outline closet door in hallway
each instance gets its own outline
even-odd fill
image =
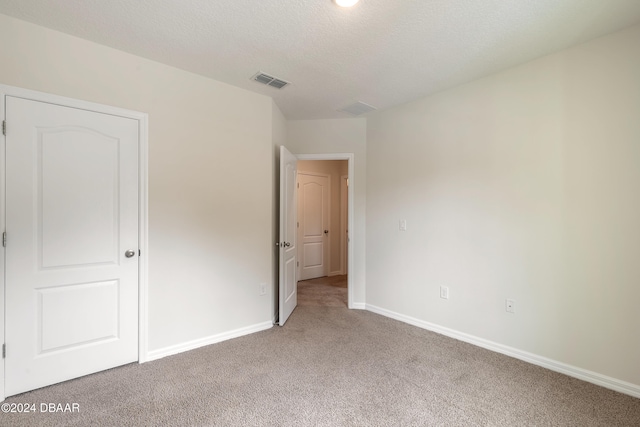
[[[300,251],[299,258],[299,280],[305,280],[328,275],[329,245],[329,212],[330,188],[329,179],[327,175],[299,172],[298,177],[298,235]]]

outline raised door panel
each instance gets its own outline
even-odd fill
[[[38,178],[38,208],[39,228],[38,233],[41,268],[68,267],[117,262],[119,222],[119,190],[118,169],[119,139],[84,128],[64,126],[51,128],[39,128],[37,134]]]
[[[59,351],[67,351],[79,347],[119,339],[119,280],[113,280],[100,282],[77,284],[37,290],[38,306],[38,344],[37,355]]]

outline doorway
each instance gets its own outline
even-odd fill
[[[299,254],[298,279],[300,305],[327,305],[348,307],[348,264],[347,260],[348,244],[348,174],[349,164],[348,160],[307,160],[299,159],[298,164],[298,200],[297,229]]]
[[[347,206],[346,219],[347,224],[345,228],[346,254],[344,266],[347,285],[347,305],[349,309],[355,309],[353,284],[355,273],[353,269],[353,252],[354,242],[350,235],[354,222],[354,153],[316,154],[301,154],[295,155],[287,150],[285,146],[280,146],[279,167],[279,229],[277,246],[278,250],[278,292],[274,294],[276,299],[276,307],[274,312],[278,317],[275,321],[281,326],[285,325],[286,320],[295,308],[297,304],[297,269],[298,265],[297,220],[297,178],[298,162],[309,160],[319,161],[342,160],[347,161],[347,181],[346,192]]]

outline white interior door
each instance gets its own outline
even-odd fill
[[[305,280],[328,275],[329,246],[329,177],[325,175],[298,173],[298,214],[299,226],[298,231],[300,251],[299,255],[300,263],[300,274],[299,280]]]
[[[281,145],[280,152],[280,213],[279,254],[279,325],[283,326],[297,304],[297,287],[296,268],[297,260],[296,227],[297,214],[296,209],[296,194],[297,158]]]
[[[5,391],[8,396],[135,361],[138,357],[138,164],[139,126],[137,120],[14,97],[5,96],[7,129],[6,142],[6,328]]]

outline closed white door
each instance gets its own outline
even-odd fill
[[[137,120],[14,97],[5,96],[7,129],[6,140],[6,338],[5,385],[8,396],[138,360],[138,164],[139,126]]]
[[[329,246],[329,180],[328,176],[299,173],[298,178],[299,189],[298,193],[298,208],[300,260],[300,281],[329,275],[328,274]]]
[[[297,305],[297,283],[296,272],[297,256],[296,233],[296,192],[297,158],[281,145],[280,156],[280,220],[279,245],[279,325],[283,326]]]

